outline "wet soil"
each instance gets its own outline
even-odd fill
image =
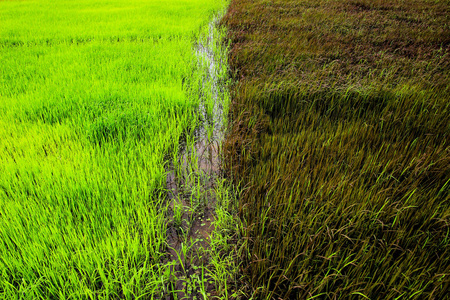
[[[167,193],[167,199],[170,204],[168,212],[169,222],[167,228],[168,254],[165,261],[172,263],[171,275],[172,273],[171,286],[167,290],[176,291],[167,295],[166,299],[204,299],[213,297],[215,293],[214,281],[205,269],[209,264],[209,256],[208,251],[211,233],[214,231],[215,209],[216,204],[215,185],[216,180],[221,177],[220,162],[220,144],[223,138],[221,88],[218,80],[216,71],[220,63],[216,58],[213,50],[214,32],[215,21],[210,24],[209,36],[197,44],[197,55],[200,65],[205,71],[202,79],[203,85],[203,91],[200,97],[199,113],[202,120],[201,124],[194,133],[195,139],[194,145],[189,148],[185,144],[181,149],[178,162],[170,162],[166,179]],[[212,111],[207,109],[213,103]]]

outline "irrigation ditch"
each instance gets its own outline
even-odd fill
[[[184,137],[177,155],[168,164],[166,182],[169,205],[168,214],[169,220],[167,228],[168,254],[166,258],[171,264],[171,278],[166,299],[208,299],[212,297],[227,296],[228,292],[234,292],[228,285],[230,278],[218,279],[221,275],[213,273],[219,272],[212,264],[212,240],[215,230],[225,230],[216,225],[218,221],[216,209],[225,209],[222,201],[218,201],[218,197],[224,200],[223,193],[227,188],[222,184],[224,180],[221,168],[221,145],[223,140],[226,120],[224,113],[227,109],[228,104],[226,64],[226,50],[222,43],[223,34],[218,26],[220,14],[209,23],[207,30],[199,39],[195,47],[195,51],[198,62],[198,68],[202,73],[199,77],[199,84],[190,91],[199,97],[200,101],[198,109],[199,115],[199,122],[192,134],[188,134]],[[224,237],[219,235],[219,240]]]

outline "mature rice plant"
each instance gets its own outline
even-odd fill
[[[448,26],[450,7],[448,1],[313,1],[307,0],[265,1],[233,0],[224,21],[230,30],[231,50],[229,55],[230,71],[236,81],[232,91],[231,124],[225,148],[230,176],[244,187],[239,201],[240,215],[246,227],[243,232],[248,254],[244,256],[249,297],[260,299],[447,299],[450,280],[450,92],[450,30]]]
[[[169,297],[172,278],[170,263],[167,259],[166,227],[167,223],[166,182],[166,165],[172,151],[177,151],[180,139],[191,133],[198,123],[199,96],[191,92],[202,76],[193,47],[203,29],[223,5],[223,1],[197,0],[192,1],[174,0],[169,1],[149,0],[53,1],[39,0],[35,1],[0,1],[0,188],[0,299],[67,299],[160,298]]]

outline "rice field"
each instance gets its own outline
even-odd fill
[[[447,0],[273,0],[99,0],[24,0],[3,0],[0,5],[0,299],[442,299],[447,299],[450,286],[450,51],[449,4]]]
[[[204,70],[194,47],[206,34],[214,16],[224,8],[225,2],[217,0],[135,0],[67,1],[69,0],[0,1],[0,299],[176,299],[174,265],[179,263],[170,259],[167,231],[173,222],[166,184],[169,163],[177,159],[180,148],[189,146],[195,138],[194,134],[203,121],[198,111],[201,99],[198,94],[204,84]],[[227,272],[217,273],[212,265],[196,266],[201,272],[195,285],[192,273],[188,286],[182,286],[186,293],[207,297],[201,277],[208,273],[217,284],[214,296],[226,298],[227,290],[220,290]],[[213,107],[211,97],[202,97],[206,107]],[[227,198],[225,187],[220,191],[223,204]],[[219,253],[220,241],[215,241],[215,252]],[[231,216],[216,217],[222,223]]]
[[[245,276],[241,289],[244,299],[449,299],[450,274],[450,54],[449,1],[351,0],[232,0],[223,21],[229,32],[230,49],[228,62],[232,78],[230,124],[224,150],[229,178],[241,186],[238,209],[242,222],[242,271]]]

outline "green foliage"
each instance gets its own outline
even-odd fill
[[[203,0],[143,1],[138,0],[66,1],[0,1],[0,8],[0,168],[0,299],[111,299],[162,298],[170,293],[171,270],[165,259],[167,255],[166,231],[167,215],[166,190],[166,160],[185,134],[197,126],[199,99],[188,87],[197,85],[202,76],[193,47],[203,29],[218,10],[223,7],[223,2]]]
[[[230,29],[231,50],[229,55],[230,71],[236,80],[232,93],[231,124],[225,150],[229,175],[244,187],[239,202],[240,215],[245,225],[243,232],[247,254],[243,258],[247,267],[248,296],[257,299],[421,299],[426,298],[445,299],[450,282],[450,188],[450,159],[449,28],[441,24],[448,23],[449,6],[447,1],[258,1],[234,0],[223,21]]]

